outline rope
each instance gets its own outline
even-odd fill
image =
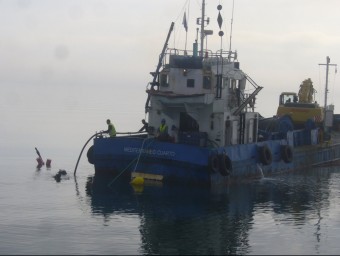
[[[120,175],[118,175],[106,186],[110,187],[118,178],[118,176],[119,178],[121,174],[126,171],[131,164],[138,159],[136,158],[134,159],[127,165],[125,169],[122,170],[119,174]]]
[[[140,149],[139,155],[137,161],[137,162],[133,171],[134,173],[136,169],[139,162],[143,147],[146,140],[150,139],[152,138],[145,138],[143,141],[142,145]],[[150,145],[152,141],[148,144],[147,148],[149,145],[150,147]]]
[[[143,141],[140,151],[140,152],[137,158],[134,158],[120,173],[106,186],[110,187],[121,175],[122,174],[133,164],[133,162],[137,160],[137,162],[133,171],[134,173],[136,169],[139,162],[143,146],[146,140],[151,139],[153,138],[145,138]],[[149,147],[154,140],[151,140],[151,141],[147,146],[146,148]]]

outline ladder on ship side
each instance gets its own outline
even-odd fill
[[[264,88],[262,87],[257,85],[254,80],[252,80],[246,73],[245,75],[247,80],[254,86],[255,90],[246,98],[243,101],[240,105],[233,113],[233,115],[239,115],[242,111],[247,105],[248,104],[252,101],[259,92],[260,91]]]

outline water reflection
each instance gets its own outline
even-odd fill
[[[335,168],[329,168],[315,169],[303,172],[259,180],[245,183],[233,184],[224,189],[216,188],[190,188],[171,186],[164,186],[159,184],[145,185],[144,187],[134,188],[129,184],[116,182],[110,188],[106,185],[111,181],[107,177],[89,176],[86,185],[86,192],[92,213],[97,216],[103,216],[105,221],[110,221],[111,217],[119,215],[126,216],[131,214],[139,216],[140,220],[141,248],[143,254],[247,254],[252,252],[250,239],[249,235],[254,226],[256,215],[264,212],[271,213],[276,224],[294,225],[297,229],[310,221],[314,222],[315,248],[320,241],[320,228],[322,220],[321,209],[329,207],[329,184],[330,176]]]

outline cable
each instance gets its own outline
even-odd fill
[[[76,174],[77,166],[78,168],[79,161],[84,150],[86,146],[92,138],[103,133],[104,132],[98,132],[100,133],[96,133],[90,137],[83,147],[78,158],[77,164],[76,164],[74,172],[74,176]]]

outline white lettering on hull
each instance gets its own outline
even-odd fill
[[[166,151],[158,149],[159,150],[153,149],[145,149],[129,147],[124,147],[124,152],[135,153],[140,154],[142,151],[142,154],[154,155],[161,156],[168,156],[173,157],[177,154],[173,151]]]

